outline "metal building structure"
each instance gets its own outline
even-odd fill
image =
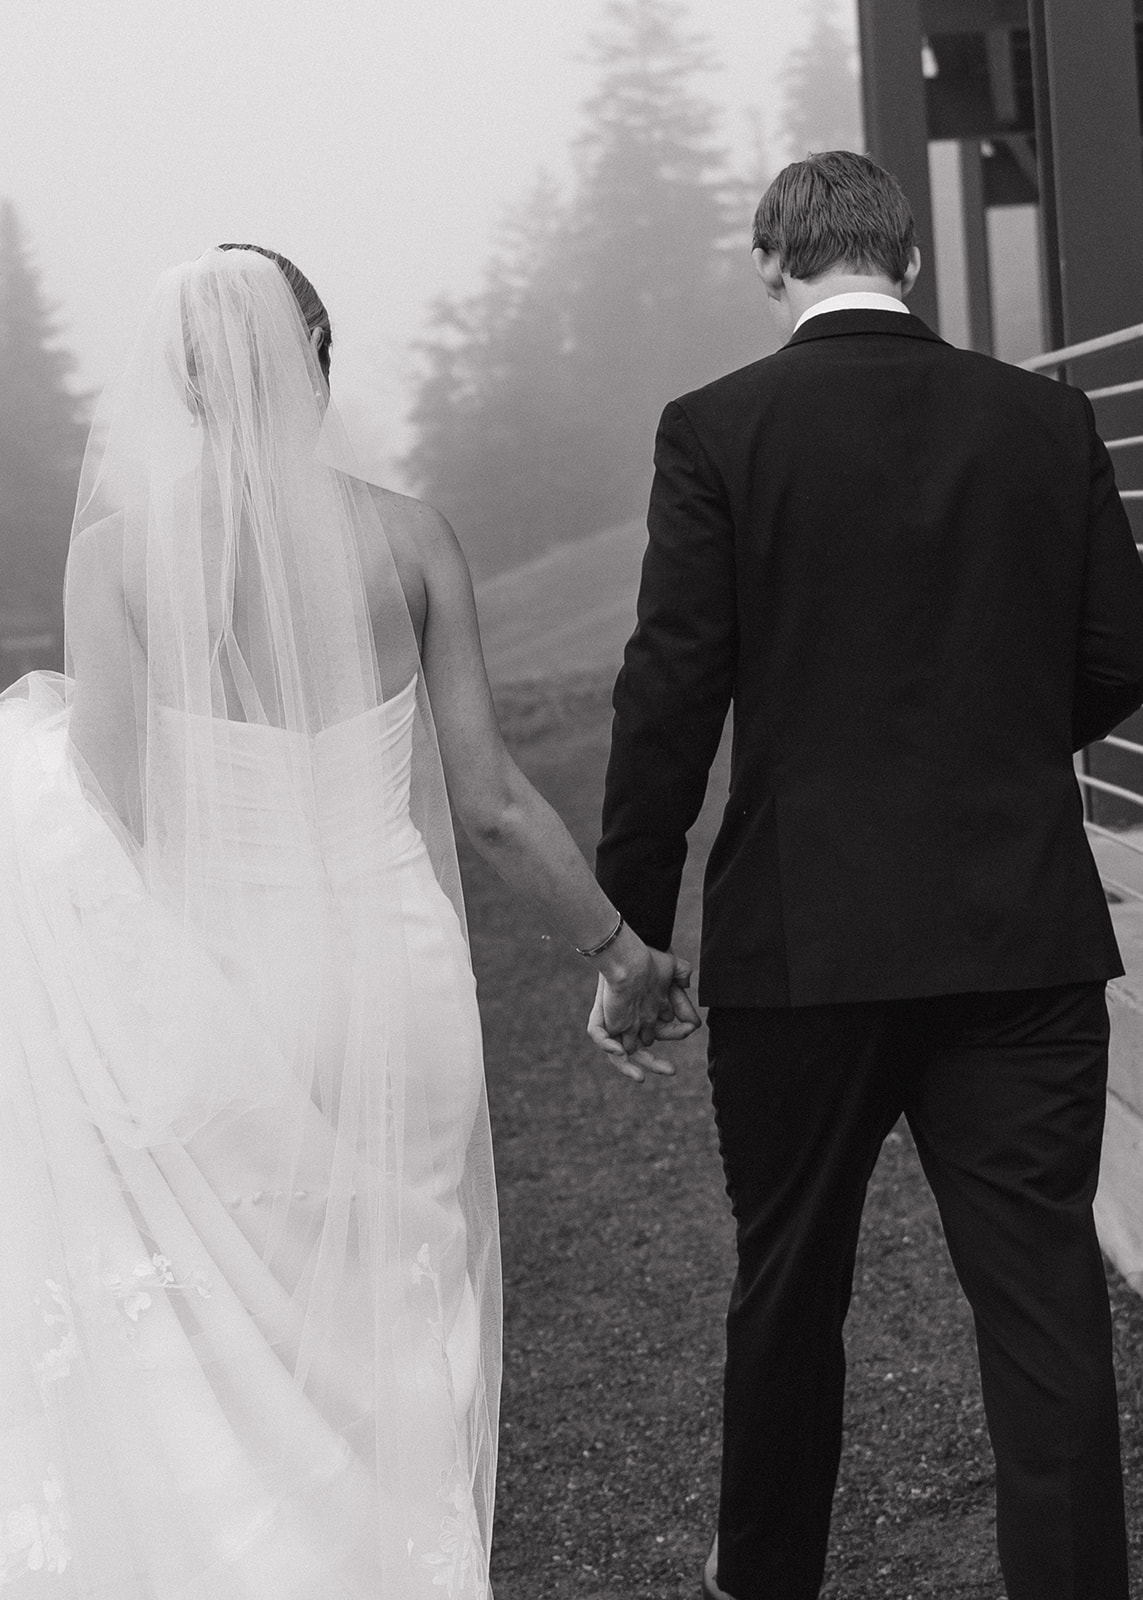
[[[1038,209],[1041,283],[1028,285],[1029,296],[1039,295],[1045,346],[1055,351],[1143,324],[1143,137],[1141,127],[1143,0],[858,0],[866,141],[871,154],[899,176],[913,204],[923,245],[935,240],[928,145],[934,141],[956,141],[960,178],[969,341],[975,349],[992,351],[992,309],[986,218],[987,208],[1031,204]],[[1132,338],[1085,354],[1073,377],[1094,395],[1101,434],[1116,443],[1116,471],[1142,550],[1143,538],[1143,348]],[[1085,755],[1086,771],[1108,784],[1140,786],[1132,758],[1104,743]],[[1139,817],[1105,789],[1088,795],[1089,817],[1118,827],[1135,824]],[[919,279],[910,303],[932,326],[939,326],[935,272]],[[1143,742],[1143,711],[1128,720],[1131,739]],[[1046,369],[1073,378],[1068,363],[1049,362]]]
[[[1048,347],[1069,345],[1143,320],[1143,150],[1140,131],[1140,46],[1143,39],[1143,0],[858,0],[866,141],[871,154],[899,176],[915,207],[922,240],[934,239],[927,144],[934,140],[957,140],[962,182],[969,324],[975,348],[991,349],[991,318],[985,208],[1032,202],[1038,206],[1041,238],[1043,323]],[[929,272],[914,291],[918,314],[937,322],[935,277]]]

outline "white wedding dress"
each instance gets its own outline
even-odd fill
[[[499,1361],[499,1285],[495,1208],[474,984],[461,920],[410,812],[419,681],[315,729],[198,713],[155,697],[147,724],[145,832],[142,843],[98,800],[70,736],[72,681],[35,673],[0,703],[0,1596],[20,1600],[487,1600]]]

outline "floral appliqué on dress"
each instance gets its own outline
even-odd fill
[[[63,1502],[63,1491],[55,1468],[48,1464],[42,1484],[42,1503],[27,1501],[0,1514],[0,1588],[31,1572],[62,1573],[67,1567],[71,1553],[67,1543],[68,1521]]]
[[[78,1346],[71,1309],[64,1291],[58,1282],[45,1279],[46,1299],[42,1293],[36,1297],[44,1323],[50,1328],[60,1330],[53,1336],[56,1341],[32,1364],[42,1399],[46,1401],[48,1387],[68,1376],[78,1352]]]
[[[441,1498],[451,1510],[443,1520],[439,1548],[421,1557],[424,1567],[434,1569],[433,1586],[443,1589],[442,1600],[466,1600],[484,1593],[482,1548],[471,1491],[458,1463],[449,1473],[442,1475]]]
[[[57,1468],[47,1463],[41,1483],[42,1502],[29,1499],[0,1511],[0,1590],[28,1572],[63,1573],[71,1557],[67,1541],[68,1519]],[[68,1377],[79,1350],[72,1313],[65,1292],[59,1283],[49,1278],[35,1301],[52,1342],[31,1364],[41,1396],[46,1405],[50,1386]]]
[[[442,1520],[439,1547],[420,1556],[421,1565],[433,1571],[432,1584],[443,1591],[441,1600],[466,1600],[485,1593],[482,1544],[470,1486],[459,1461],[446,1473],[442,1473],[439,1496],[446,1513]],[[418,1288],[427,1283],[434,1294],[437,1315],[429,1319],[429,1330],[438,1358],[444,1367],[451,1398],[452,1383],[439,1294],[439,1275],[433,1263],[429,1244],[424,1243],[410,1266],[411,1280]]]
[[[140,1314],[153,1305],[153,1290],[193,1292],[204,1298],[210,1298],[210,1289],[205,1272],[200,1268],[193,1269],[182,1282],[177,1280],[168,1257],[157,1253],[136,1265],[130,1274],[125,1276],[118,1272],[97,1273],[99,1285],[113,1296],[120,1316],[126,1323],[122,1330],[131,1345],[136,1344]]]

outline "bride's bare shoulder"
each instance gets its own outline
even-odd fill
[[[425,563],[458,558],[463,560],[455,535],[447,519],[431,505],[415,497],[371,484],[372,495],[395,557],[399,561],[398,550],[423,567]]]
[[[72,585],[82,584],[85,592],[105,598],[126,595],[129,601],[135,600],[143,578],[143,564],[141,553],[125,540],[123,517],[118,513],[112,513],[86,527],[71,540],[67,560],[68,582]]]
[[[137,641],[145,637],[146,571],[144,555],[135,542],[126,540],[122,516],[117,512],[87,526],[71,540],[67,560],[66,596],[67,626],[73,653],[83,651],[85,644],[98,651],[107,651],[109,638],[121,637],[125,611]]]
[[[122,558],[125,546],[123,519],[120,513],[111,513],[89,524],[73,536],[69,547],[68,562],[106,566],[110,557]]]
[[[457,596],[468,595],[471,604],[471,584],[465,559],[448,520],[433,507],[414,497],[376,486],[370,487],[421,647],[430,608],[434,615],[448,616],[457,609]]]
[[[450,595],[471,590],[471,579],[465,555],[448,520],[432,506],[414,497],[371,485],[374,498],[410,609],[417,613],[415,595],[424,594],[426,604],[430,593],[438,603],[450,603]]]

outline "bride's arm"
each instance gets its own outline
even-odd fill
[[[483,658],[471,581],[466,563],[448,523],[436,513],[421,517],[420,557],[427,598],[422,660],[451,802],[474,846],[513,889],[539,907],[557,931],[579,949],[591,949],[607,938],[619,915],[597,882],[560,818],[520,771],[505,746],[497,722]],[[671,956],[650,950],[627,925],[594,963],[612,991],[607,1014],[609,1030],[623,1033],[625,1046],[634,1050],[639,1027],[648,1043],[656,1024],[667,1023],[673,1014],[668,992],[676,967]]]

